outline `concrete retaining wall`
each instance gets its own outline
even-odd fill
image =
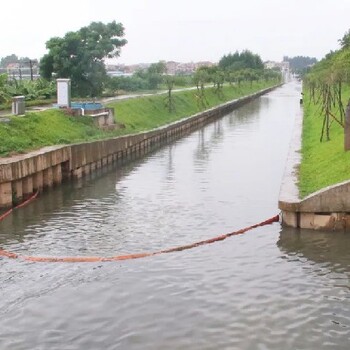
[[[69,179],[77,179],[98,169],[121,159],[125,159],[131,155],[140,156],[161,145],[181,137],[186,134],[205,125],[215,119],[223,116],[240,106],[274,89],[273,87],[239,99],[228,102],[195,115],[153,130],[143,133],[84,143],[62,146],[46,147],[34,152],[9,158],[0,159],[0,208],[7,208],[24,199],[34,192],[45,189]]]

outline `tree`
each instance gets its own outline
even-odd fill
[[[148,69],[147,70],[146,76],[148,81],[149,87],[149,89],[157,89],[159,84],[161,84],[163,80],[163,75],[166,71],[166,67],[165,62],[161,61],[157,62],[159,63],[152,63]]]
[[[169,113],[172,113],[174,110],[175,112],[175,105],[174,98],[172,92],[173,89],[175,84],[175,80],[174,76],[168,75],[167,74],[164,78],[164,81],[167,87],[167,95],[165,99],[165,105],[168,110]]]
[[[267,81],[271,79],[278,81],[281,79],[281,72],[279,70],[269,69],[265,69],[262,75],[266,82]]]
[[[160,74],[160,75],[165,73],[166,71],[166,65],[164,61],[160,61],[156,63],[152,63],[149,67],[148,70],[147,70],[149,74]]]
[[[132,75],[134,76],[125,76],[111,77],[107,80],[106,85],[107,89],[108,89],[110,94],[114,95],[116,91],[120,90],[125,91],[130,91],[145,90],[148,88],[147,81],[143,79],[137,75]]]
[[[341,46],[343,49],[346,48],[350,48],[350,28],[339,41]]]
[[[6,87],[7,83],[7,79],[8,79],[6,74],[0,74],[0,103],[4,103],[9,102],[11,98],[7,91]]]
[[[307,69],[317,63],[317,59],[315,57],[303,56],[299,56],[291,57],[285,56],[282,60],[289,62],[291,71],[293,72],[302,75],[306,74]]]
[[[223,85],[225,81],[225,77],[224,72],[218,69],[216,73],[213,76],[212,74],[212,79],[214,86],[214,91],[218,96],[221,100],[224,97],[223,92]]]
[[[323,120],[320,139],[321,143],[325,139],[329,142],[331,126],[336,125],[344,128],[345,107],[344,104],[348,99],[348,87],[350,80],[350,30],[339,41],[342,46],[340,50],[329,52],[321,61],[314,65],[304,79],[305,85],[309,89],[312,102],[321,106],[321,113]],[[344,85],[347,85],[344,90]]]
[[[72,90],[74,95],[94,97],[101,94],[103,89],[103,84],[106,79],[106,71],[103,60],[107,58],[119,57],[121,47],[125,45],[127,41],[123,39],[124,31],[123,25],[114,21],[107,24],[100,22],[93,22],[88,26],[82,28],[76,32],[69,32],[62,38],[57,37],[51,38],[46,44],[46,48],[50,51],[40,60],[40,72],[41,76],[47,79],[52,79],[53,75],[62,78],[70,78],[72,82]]]
[[[7,56],[2,58],[0,62],[0,67],[6,68],[9,64],[15,63],[19,63],[19,58],[14,54]]]
[[[197,90],[195,94],[196,102],[197,100],[197,105],[199,109],[203,109],[207,107],[209,104],[205,95],[205,85],[209,80],[209,74],[206,68],[207,67],[202,67],[198,69],[197,69],[193,77],[193,81],[196,86]]]
[[[234,71],[243,69],[247,68],[263,70],[264,66],[262,60],[259,55],[255,54],[248,50],[245,50],[240,53],[237,51],[233,54],[229,53],[229,54],[222,57],[219,62],[219,66],[221,69]]]
[[[238,87],[241,87],[241,82],[245,80],[245,77],[244,70],[240,70],[235,72],[234,71],[234,76],[235,80],[237,83]]]

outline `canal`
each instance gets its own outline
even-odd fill
[[[302,231],[282,228],[278,222],[217,243],[185,251],[128,261],[97,263],[36,263],[0,258],[0,349],[22,350],[171,349],[348,349],[350,338],[350,236],[343,233]],[[279,191],[294,123],[295,114],[299,112],[300,84],[291,82],[267,94],[203,128],[138,160],[96,174],[79,182],[65,185],[43,194],[34,202],[0,222],[0,247],[21,254],[37,256],[106,256],[153,251],[194,242],[246,227],[276,215]]]

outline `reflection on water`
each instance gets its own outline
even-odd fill
[[[334,271],[338,271],[350,273],[350,260],[348,256],[350,251],[350,233],[327,231],[317,232],[310,230],[303,230],[284,227],[281,231],[277,245],[286,256],[291,259],[299,257],[320,265],[327,266]]]
[[[300,276],[304,275],[303,288],[298,292],[305,297],[311,298],[320,304],[315,308],[319,312],[315,314],[314,323],[314,333],[324,331],[323,344],[327,344],[330,349],[332,343],[335,348],[346,349],[347,346],[345,342],[350,340],[350,260],[349,252],[350,246],[350,235],[346,233],[329,231],[330,232],[317,232],[309,230],[304,230],[288,228],[282,228],[277,244],[281,251],[281,258],[289,264],[293,270],[289,276],[291,283],[300,284]]]
[[[336,233],[319,233],[282,229],[278,223],[221,242],[187,251],[118,263],[66,264],[35,264],[16,260],[0,259],[0,350],[65,349],[69,350],[84,349],[201,349],[348,349],[350,335],[349,284],[349,236]],[[0,223],[0,245],[5,249],[29,255],[94,255],[107,256],[133,252],[152,251],[202,240],[256,223],[276,214],[279,190],[295,116],[299,109],[300,85],[291,83],[256,100],[198,131],[139,160],[98,173],[80,182],[65,185],[44,194],[37,200]]]
[[[204,128],[198,131],[198,145],[194,153],[194,161],[198,163],[195,164],[198,165],[203,162],[204,165],[206,160],[208,162],[211,151],[217,149],[218,144],[223,141],[224,135],[224,128],[222,124],[222,120],[218,120],[213,123],[213,128],[210,132],[209,138],[207,135],[209,131]]]

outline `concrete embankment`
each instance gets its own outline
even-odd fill
[[[298,170],[301,160],[300,149],[301,151],[301,142],[303,115],[301,112],[296,117],[294,130],[280,192],[279,201],[279,208],[282,212],[282,221],[284,225],[297,228],[320,230],[350,230],[350,181],[343,182],[335,185],[324,188],[302,199],[300,197],[298,187]]]
[[[270,91],[276,87],[272,87],[242,98],[225,103],[192,116],[150,131],[137,134],[84,143],[61,146],[46,147],[30,153],[9,158],[0,159],[0,208],[7,208],[28,197],[34,192],[44,190],[60,183],[65,180],[78,179],[98,169],[121,160],[126,159],[131,156],[140,157],[163,144],[179,138],[185,134],[201,127],[215,119],[219,118],[240,106]]]

